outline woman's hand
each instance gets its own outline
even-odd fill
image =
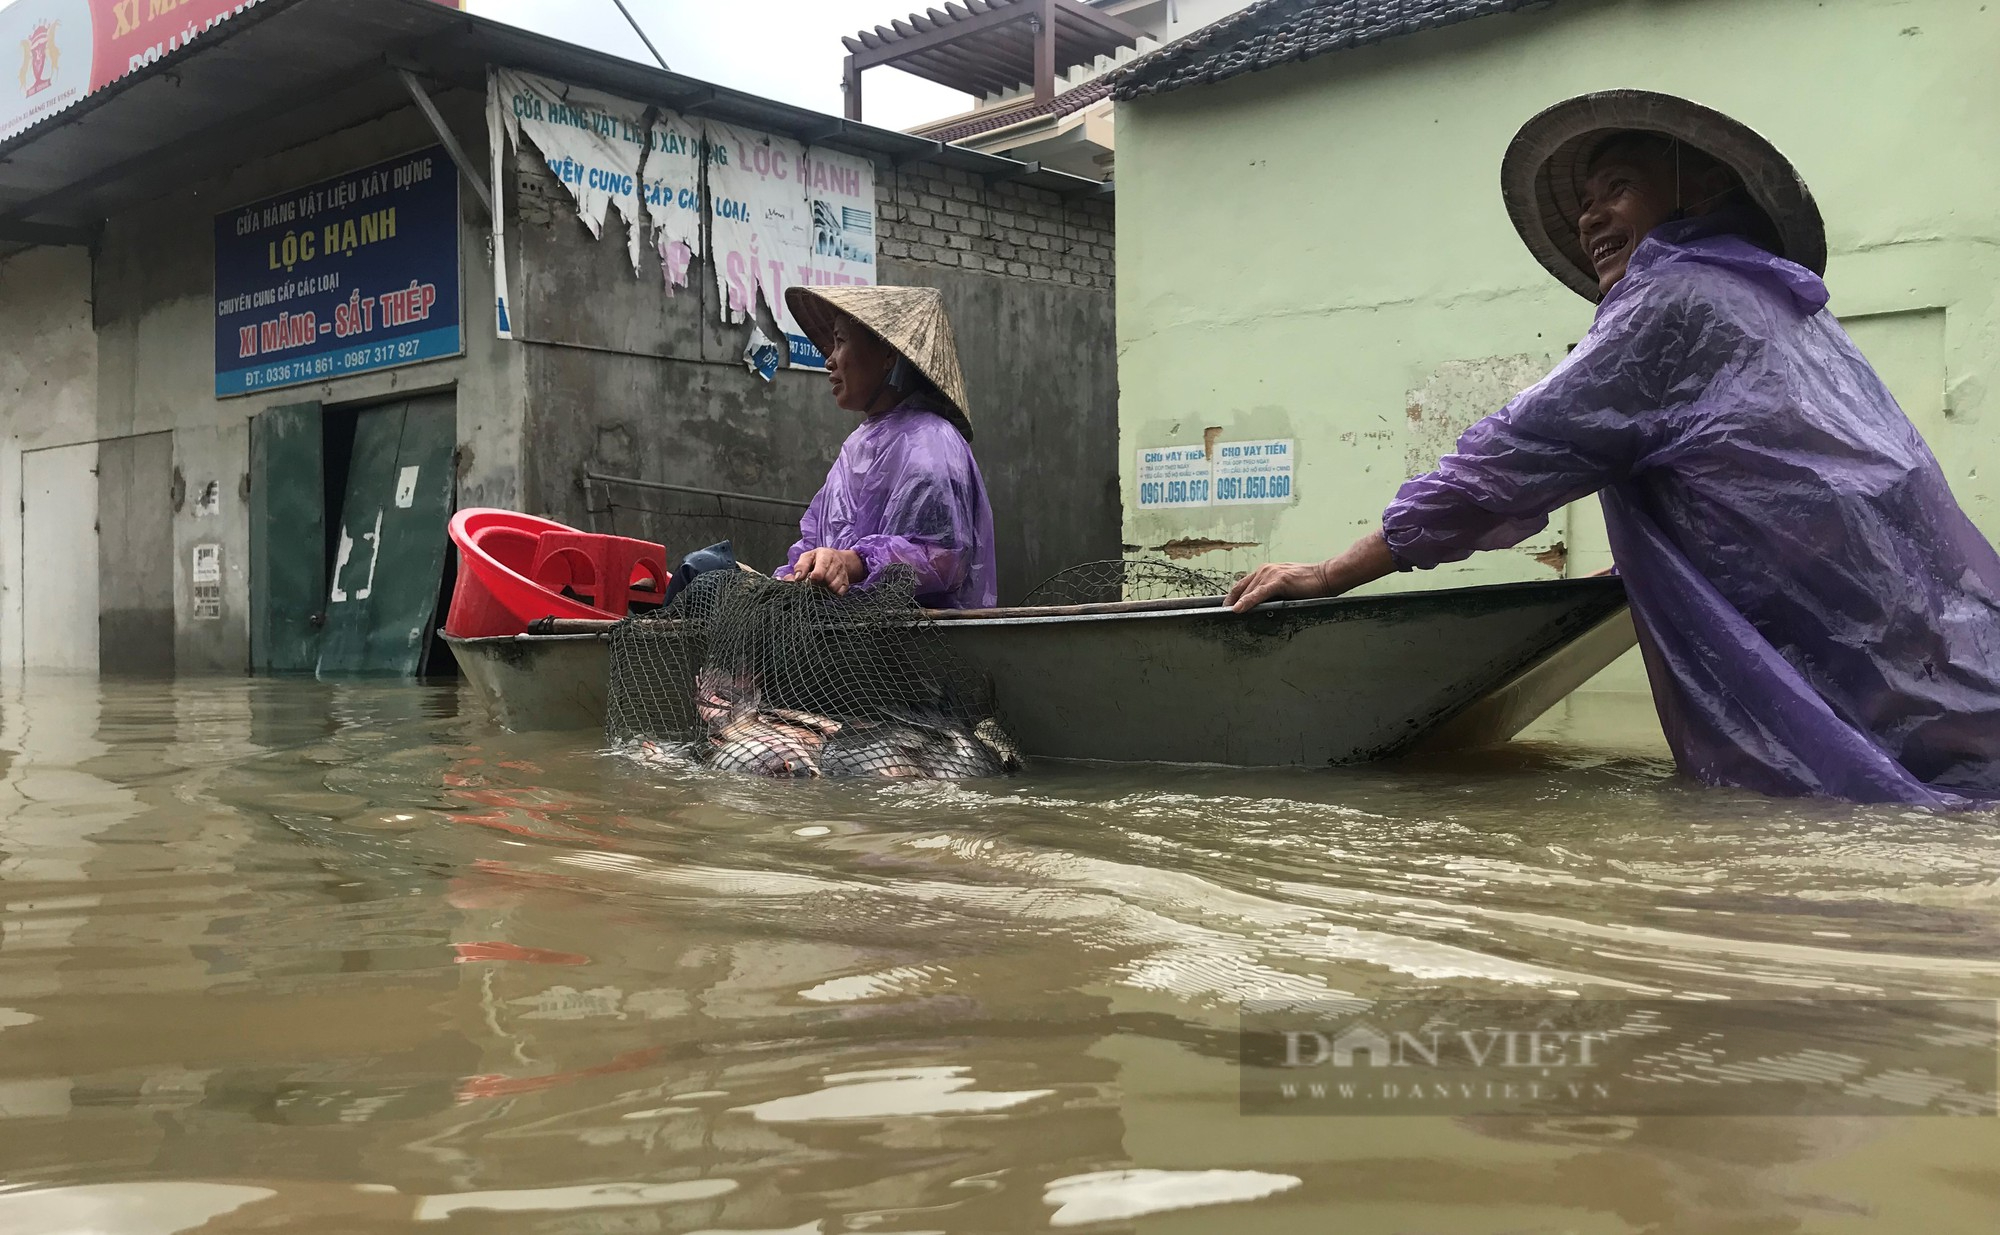
[[[794,565],[791,577],[795,581],[816,583],[826,587],[836,595],[845,595],[850,588],[865,578],[867,571],[866,565],[859,555],[853,551],[829,548],[815,548],[804,553]]]

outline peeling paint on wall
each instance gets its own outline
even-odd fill
[[[1159,545],[1149,547],[1154,551],[1161,552],[1171,560],[1185,560],[1213,552],[1225,552],[1259,547],[1256,541],[1229,541],[1211,538],[1190,537],[1171,540]],[[1140,546],[1126,546],[1128,551],[1140,548]]]
[[[1412,478],[1434,470],[1440,459],[1453,451],[1457,439],[1477,421],[1501,409],[1519,393],[1542,379],[1553,366],[1553,359],[1522,354],[1444,362],[1421,387],[1408,392],[1405,432],[1405,475]]]
[[[1404,468],[1407,478],[1434,471],[1442,457],[1452,452],[1460,435],[1478,421],[1502,408],[1516,395],[1541,380],[1553,366],[1556,358],[1519,354],[1443,362],[1423,385],[1407,392],[1404,431]],[[1569,557],[1562,539],[1565,520],[1559,515],[1541,530],[1515,547],[1514,552],[1563,574]]]

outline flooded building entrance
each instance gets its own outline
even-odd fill
[[[379,673],[415,675],[449,667],[449,658],[435,658],[434,621],[447,588],[447,524],[457,491],[453,395],[444,393],[350,407],[300,402],[259,413],[251,423],[250,582],[252,668],[258,672]]]

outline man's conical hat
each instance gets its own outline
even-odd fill
[[[833,347],[834,324],[840,315],[848,315],[881,338],[927,377],[970,425],[970,410],[953,331],[940,293],[936,288],[897,286],[792,286],[785,291],[787,306],[810,340],[826,355]]]
[[[1796,168],[1772,143],[1740,121],[1684,98],[1641,90],[1609,90],[1577,96],[1547,108],[1524,124],[1502,157],[1502,194],[1512,222],[1534,257],[1563,283],[1593,302],[1600,300],[1599,280],[1577,234],[1583,186],[1591,154],[1613,135],[1631,131],[1656,133],[1697,149],[1729,168],[1738,178],[1751,204],[1765,216],[1780,246],[1779,255],[1823,276],[1828,259],[1824,223],[1812,194]]]

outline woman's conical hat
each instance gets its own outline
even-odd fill
[[[1828,258],[1824,224],[1812,194],[1797,170],[1771,142],[1734,118],[1683,98],[1649,91],[1611,90],[1578,96],[1553,105],[1525,123],[1502,158],[1502,194],[1512,222],[1534,257],[1563,283],[1594,302],[1601,299],[1598,277],[1577,236],[1582,184],[1589,172],[1588,160],[1606,138],[1623,131],[1652,132],[1676,139],[1714,158],[1736,174],[1753,205],[1767,218],[1782,250],[1779,255],[1823,276]]]
[[[848,315],[881,338],[927,377],[970,425],[970,410],[953,331],[940,293],[936,288],[897,286],[792,286],[785,291],[787,306],[810,340],[826,355],[833,347],[833,327],[839,315]]]

